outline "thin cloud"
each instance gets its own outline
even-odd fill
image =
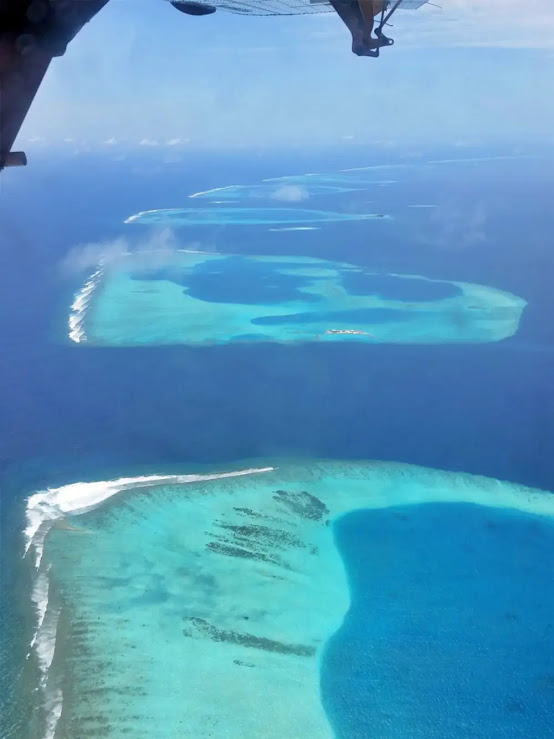
[[[169,147],[172,147],[187,143],[191,140],[186,138],[185,139],[181,138],[173,138],[166,140],[165,145]]]
[[[271,195],[272,199],[284,202],[300,202],[309,199],[309,193],[307,189],[298,185],[286,185],[279,188]]]
[[[101,242],[82,244],[71,249],[69,253],[64,257],[60,264],[61,273],[69,276],[97,268],[101,264],[105,264],[116,261],[120,259],[129,253],[129,245],[127,240],[123,238]]]
[[[458,251],[469,248],[473,248],[488,241],[487,226],[487,213],[483,204],[478,202],[468,206],[462,207],[456,202],[452,201],[440,205],[435,209],[431,211],[427,225],[419,232],[419,240],[430,246],[449,251]]]
[[[171,264],[176,253],[180,251],[216,252],[212,244],[202,244],[198,242],[179,243],[173,231],[167,227],[150,233],[148,237],[137,241],[124,237],[109,240],[78,245],[71,249],[59,264],[61,274],[70,277],[95,270],[100,266],[107,268],[115,266],[124,258],[132,255],[138,260],[134,263],[145,268],[158,268]]]

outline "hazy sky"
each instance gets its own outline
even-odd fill
[[[143,146],[268,146],[286,143],[392,140],[402,139],[456,141],[502,137],[549,136],[554,127],[554,9],[552,0],[435,0],[442,8],[427,6],[419,10],[399,12],[390,33],[396,40],[395,47],[384,50],[379,60],[355,57],[351,52],[349,33],[335,14],[263,18],[243,17],[221,12],[200,19],[180,14],[163,0],[112,0],[70,45],[65,56],[54,61],[19,138],[20,145],[27,146],[32,138],[36,146],[64,142],[70,146],[114,147],[139,144]]]

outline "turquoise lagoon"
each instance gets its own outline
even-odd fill
[[[289,343],[323,341],[358,341],[374,343],[402,343],[423,344],[498,341],[514,335],[526,304],[523,299],[492,287],[462,282],[435,280],[415,275],[379,274],[351,264],[306,257],[278,257],[225,255],[182,251],[167,255],[145,254],[131,256],[99,268],[75,298],[69,320],[70,338],[74,341],[110,346],[165,344],[209,345],[245,341],[265,341]]]
[[[376,737],[547,736],[546,708],[552,688],[551,658],[554,636],[548,628],[553,604],[548,557],[554,538],[554,495],[491,479],[400,464],[375,462],[258,460],[241,468],[204,476],[164,475],[71,485],[38,493],[28,500],[28,553],[49,583],[47,604],[37,601],[41,627],[34,645],[41,659],[50,737],[167,737]],[[351,518],[356,510],[365,518],[357,532]],[[474,731],[476,715],[490,718]],[[502,733],[502,716],[511,733]]]

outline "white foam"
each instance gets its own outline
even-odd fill
[[[169,209],[163,208],[165,209],[158,209],[148,210],[142,211],[130,216],[124,221],[124,225],[130,223],[138,219],[142,216],[148,214],[156,213],[158,212],[162,212]]]
[[[239,185],[230,185],[197,192],[188,196],[190,198],[194,198],[220,191],[231,189],[239,187],[244,187]]]
[[[68,322],[69,331],[68,336],[70,340],[76,343],[81,343],[86,342],[86,335],[84,325],[85,316],[93,294],[96,288],[100,282],[104,272],[103,263],[100,263],[96,271],[90,276],[81,289],[74,297],[71,307]]]
[[[37,636],[44,622],[46,612],[48,604],[49,588],[49,567],[47,570],[39,573],[34,582],[31,595],[31,598],[35,606],[37,617],[37,630],[34,635],[30,644],[31,651],[36,643]],[[30,651],[27,656],[30,655]]]
[[[57,724],[61,715],[63,704],[63,697],[61,689],[57,688],[50,697],[49,704],[47,707],[48,711],[48,715],[44,739],[54,739],[56,731]]]
[[[52,608],[49,600],[50,590],[49,567],[39,571],[35,581],[31,595],[36,611],[38,620],[36,629],[31,642],[28,657],[34,651],[40,673],[39,688],[42,694],[44,707],[46,714],[45,739],[54,739],[56,727],[63,708],[63,694],[58,685],[52,687],[49,683],[49,672],[54,658],[60,610],[59,607]]]
[[[38,663],[41,674],[41,687],[45,688],[48,677],[48,673],[53,660],[56,644],[57,628],[60,610],[59,608],[51,609],[47,608],[42,622],[34,640],[34,649],[37,656]]]

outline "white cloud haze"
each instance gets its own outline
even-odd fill
[[[271,195],[272,199],[284,202],[300,202],[309,199],[309,193],[307,189],[299,185],[285,185],[280,187]]]
[[[140,264],[149,268],[161,267],[170,262],[177,251],[182,250],[213,252],[211,245],[200,244],[196,242],[184,244],[179,243],[173,231],[167,227],[150,233],[147,237],[134,241],[127,237],[121,237],[114,239],[100,242],[81,244],[71,249],[61,261],[60,268],[62,274],[70,277],[80,273],[94,270],[101,264],[105,267],[116,264],[123,258],[132,254],[140,258]]]

